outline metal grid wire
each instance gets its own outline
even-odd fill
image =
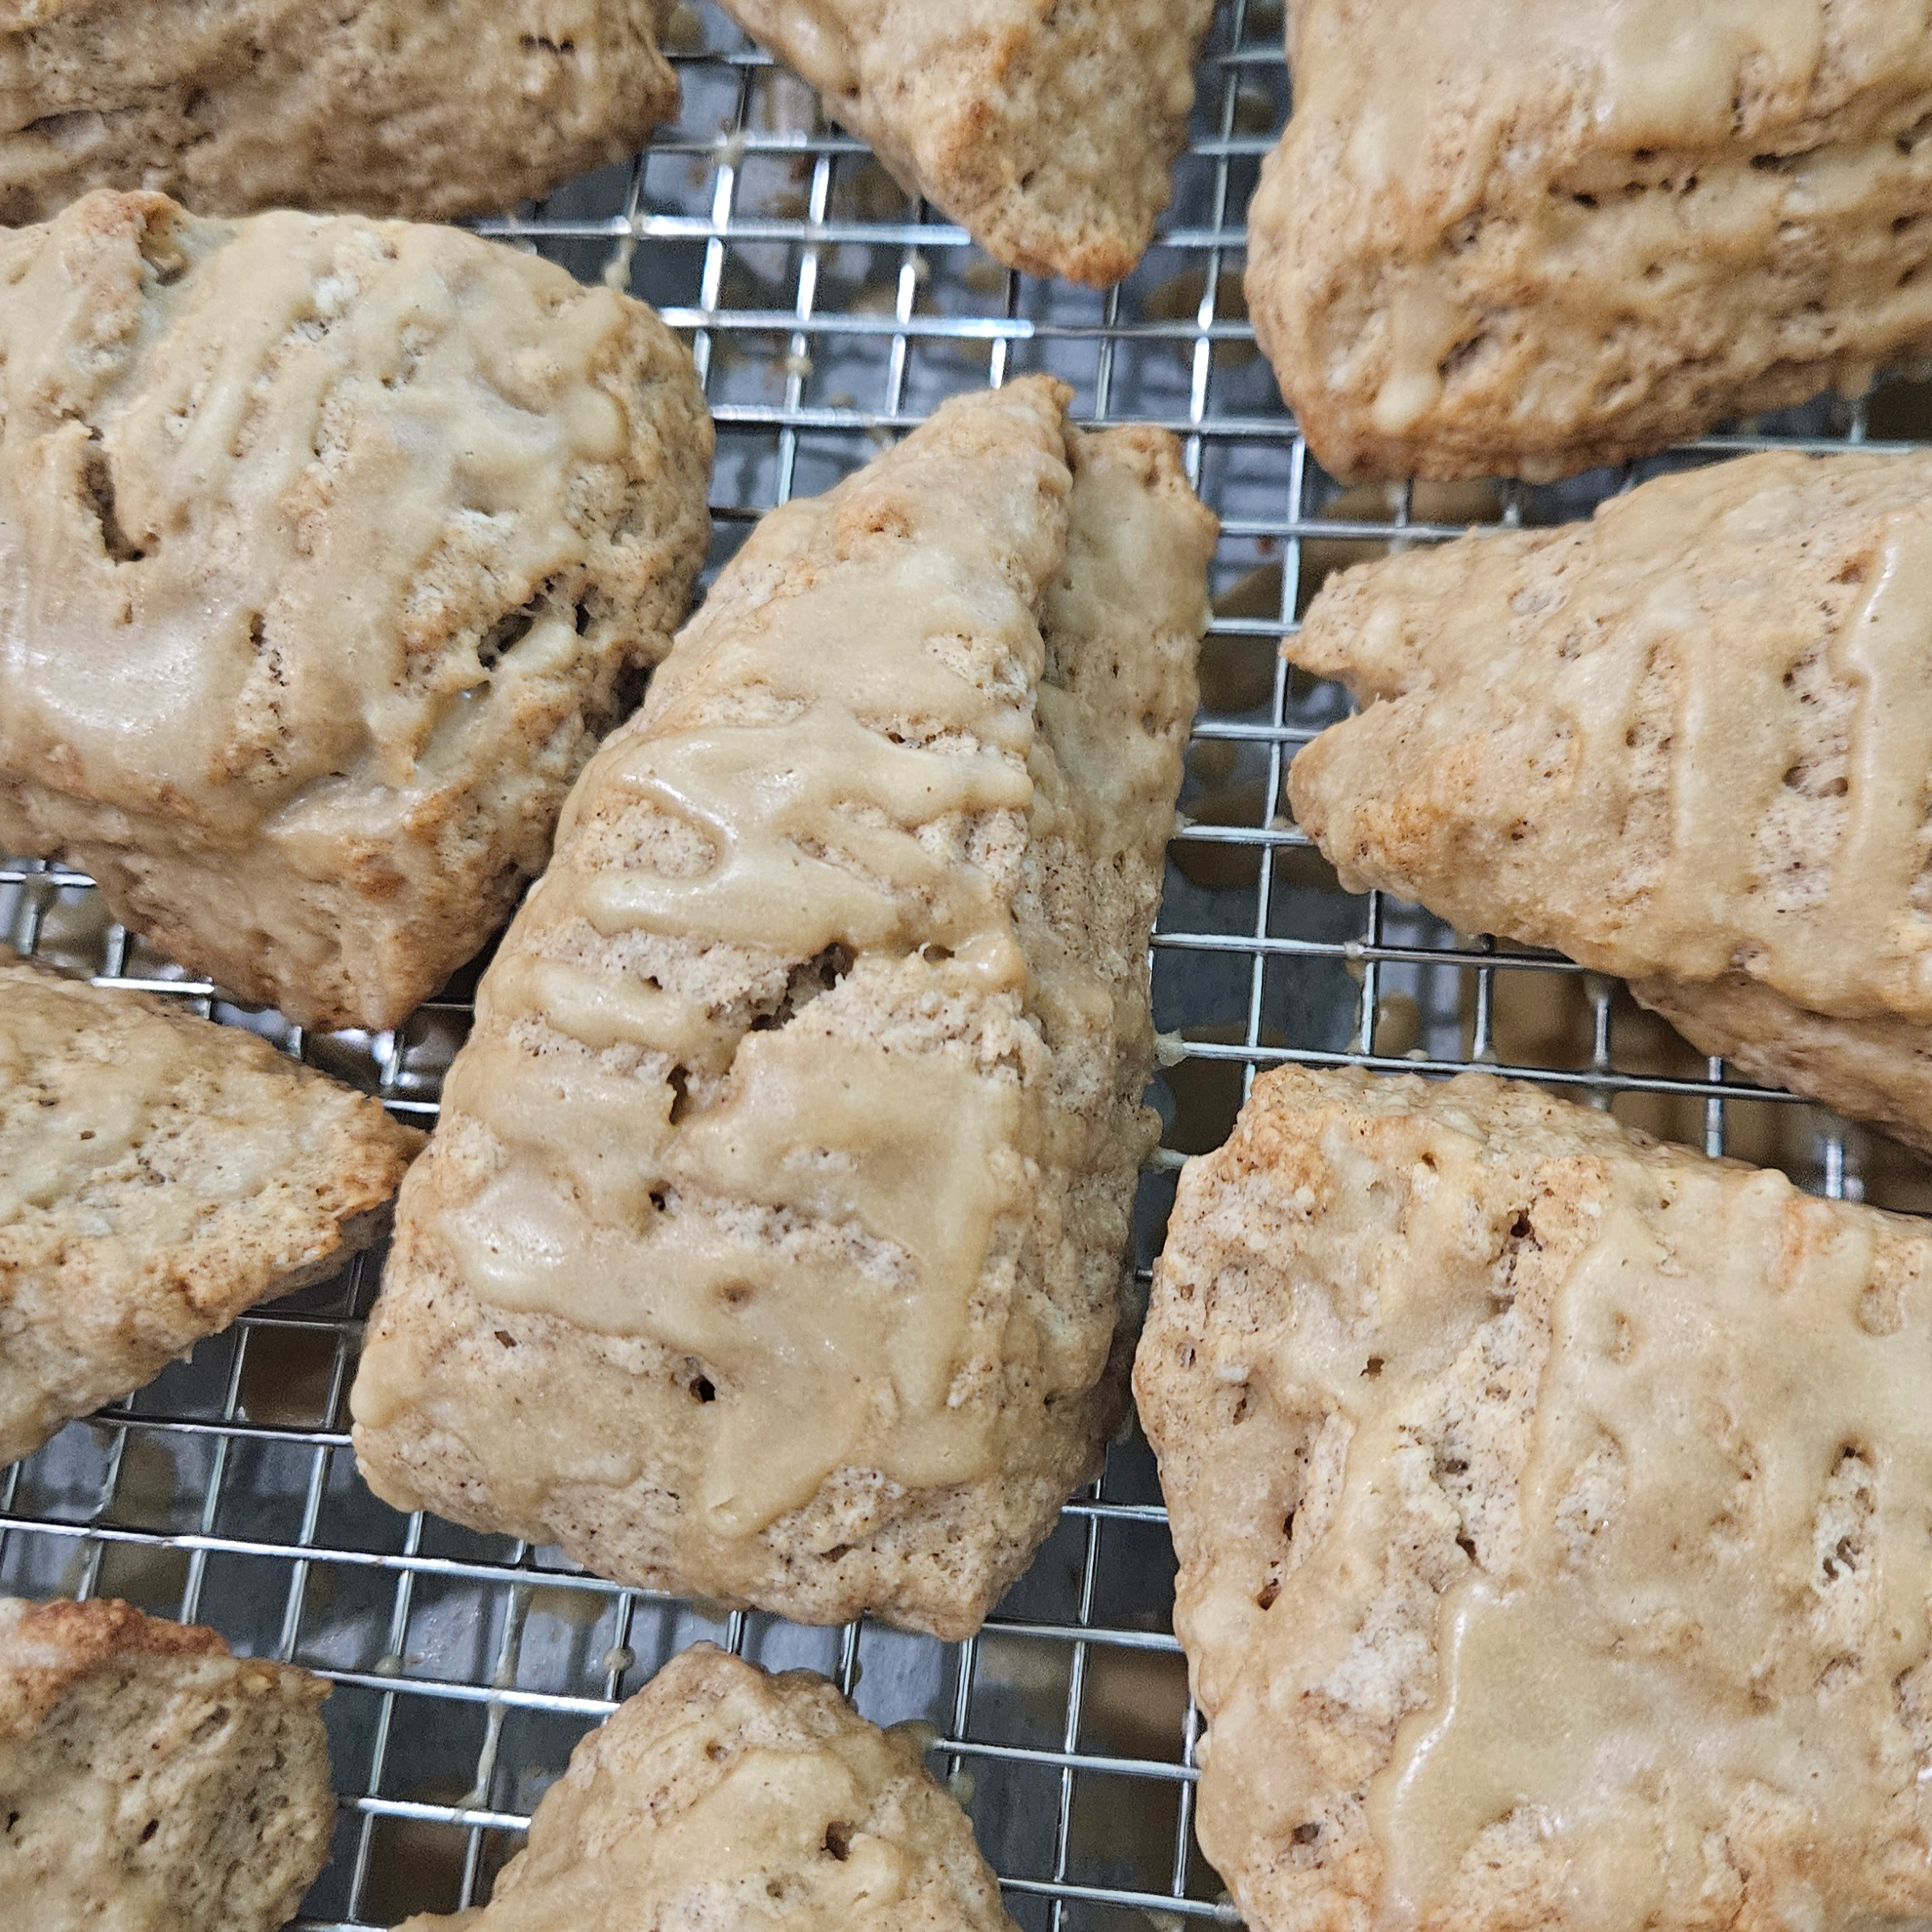
[[[1479,1063],[1561,1084],[1669,1136],[1780,1166],[1823,1193],[1926,1208],[1932,1182],[1888,1143],[1729,1080],[1594,975],[1451,932],[1411,906],[1348,896],[1285,815],[1283,774],[1295,748],[1344,711],[1340,693],[1289,673],[1276,649],[1325,574],[1344,564],[1478,523],[1544,522],[1581,514],[1640,473],[1602,473],[1554,489],[1341,489],[1309,457],[1255,349],[1239,293],[1246,200],[1288,105],[1279,0],[1222,0],[1174,208],[1144,266],[1106,295],[1007,273],[890,178],[716,11],[679,10],[684,114],[639,158],[481,229],[646,295],[692,341],[719,428],[715,565],[773,503],[825,488],[951,393],[1042,369],[1071,382],[1082,421],[1155,420],[1183,436],[1190,473],[1223,520],[1215,622],[1154,965],[1165,1144],[1144,1184],[1137,1233],[1144,1279],[1183,1158],[1221,1141],[1257,1068],[1284,1059],[1442,1071]],[[923,1723],[1023,1926],[1093,1929],[1236,1919],[1191,1834],[1196,1717],[1170,1624],[1174,1561],[1146,1443],[1125,1438],[980,1637],[952,1647],[865,1622],[826,1632],[616,1588],[531,1547],[387,1510],[359,1484],[347,1446],[345,1397],[379,1262],[365,1257],[341,1278],[248,1315],[126,1403],[76,1426],[0,1479],[0,1591],[121,1596],[159,1613],[213,1623],[239,1648],[324,1672],[341,1814],[334,1857],[300,1924],[357,1929],[481,1901],[574,1741],[680,1647],[708,1636],[772,1667],[808,1664],[832,1674],[877,1721]],[[425,1124],[468,1020],[473,971],[394,1034],[313,1035],[226,1001],[109,921],[86,880],[54,866],[0,864],[0,937],[101,982],[146,988],[262,1033]],[[1779,441],[1810,448],[1917,436],[1932,418],[1919,390],[1895,384],[1866,403],[1818,405],[1676,452],[1645,472]]]

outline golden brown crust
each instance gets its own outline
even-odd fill
[[[1228,1145],[1184,1171],[1135,1368],[1180,1561],[1174,1618],[1209,1724],[1197,1816],[1203,1847],[1257,1928],[1311,1932],[1406,1922],[1429,1932],[1574,1932],[1608,1922],[1765,1932],[1800,1909],[1833,1924],[1932,1907],[1932,1560],[1924,1502],[1932,1475],[1932,1246],[1918,1222],[1798,1194],[1784,1179],[1627,1133],[1608,1115],[1482,1075],[1441,1083],[1286,1067],[1260,1077]]]
[[[1069,431],[1063,388],[1033,378],[954,402],[839,489],[765,518],[687,630],[638,720],[610,741],[573,796],[557,854],[483,980],[480,1023],[447,1083],[440,1133],[410,1187],[353,1397],[358,1458],[379,1493],[561,1544],[601,1574],[836,1623],[866,1609],[956,1637],[976,1629],[1096,1457],[1122,1401],[1130,1202],[1151,1119],[1141,1104],[1153,1054],[1146,954],[1188,720],[1214,524],[1189,491],[1171,437]]]
[[[646,306],[535,258],[449,229],[276,212],[234,222],[196,220],[158,195],[97,193],[43,227],[1,234],[0,551],[12,584],[0,650],[0,842],[13,852],[66,856],[97,879],[118,918],[225,989],[311,1026],[394,1026],[482,945],[544,860],[568,786],[680,621],[706,544],[712,429],[688,353]]]
[[[0,948],[0,1461],[23,1456],[69,1419],[134,1389],[251,1304],[332,1274],[384,1230],[389,1203],[423,1136],[391,1119],[379,1104],[288,1058],[246,1030],[217,1026],[148,996],[68,980]]]
[[[278,1932],[327,1860],[334,1821],[327,1738],[320,1710],[329,1686],[308,1672],[268,1661],[234,1658],[215,1632],[151,1617],[120,1601],[31,1603],[0,1598],[0,1816],[5,1816],[6,1909],[22,1925],[194,1927],[196,1932]]]
[[[207,214],[237,215],[283,205],[434,220],[500,209],[634,153],[656,124],[676,114],[679,86],[658,45],[670,0],[357,0],[320,7],[307,0],[63,0],[62,5],[11,6],[0,25],[0,222],[41,221],[90,188],[158,189]]]
[[[1931,39],[1925,7],[1880,0],[1715,0],[1689,10],[1662,0],[1611,7],[1594,0],[1480,0],[1452,10],[1428,0],[1305,0],[1295,42],[1295,113],[1250,204],[1248,295],[1257,332],[1314,452],[1331,473],[1346,477],[1556,476],[1644,455],[1731,419],[1800,402],[1829,387],[1858,394],[1884,365],[1923,353],[1932,340]]]
[[[824,93],[828,113],[869,141],[908,190],[932,200],[1000,262],[1035,275],[1060,275],[1099,287],[1121,280],[1140,260],[1171,193],[1170,168],[1185,142],[1195,56],[1212,14],[1212,0],[985,0],[936,8],[921,0],[724,0],[728,11]]]
[[[1932,1128],[1926,1050],[1932,1024],[1932,691],[1925,645],[1932,631],[1932,460],[1917,455],[1811,459],[1781,452],[1657,480],[1605,506],[1591,522],[1461,542],[1352,570],[1325,586],[1288,650],[1307,671],[1343,679],[1365,707],[1298,755],[1290,779],[1295,815],[1352,890],[1378,886],[1423,904],[1459,928],[1555,947],[1593,969],[1628,977],[1697,1045],[1922,1143]]]
[[[213,1629],[152,1617],[120,1600],[93,1599],[82,1602],[60,1598],[43,1603],[0,1604],[0,1728],[12,1735],[23,1734],[41,1722],[71,1684],[121,1657],[146,1656],[161,1657],[226,1657],[231,1654],[227,1641]]]

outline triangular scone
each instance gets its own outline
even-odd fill
[[[824,94],[827,114],[868,141],[906,189],[935,203],[1000,262],[1024,270],[1104,287],[1121,280],[1140,260],[1171,196],[1171,168],[1186,140],[1196,57],[1212,14],[1212,0],[983,0],[968,7],[931,4],[931,0],[720,0],[726,10]]]
[[[1290,772],[1294,814],[1352,890],[1380,887],[1425,905],[1459,929],[1556,947],[1594,969],[1623,976],[1697,1046],[1932,1150],[1932,913],[1926,809],[1932,779],[1932,455],[1807,457],[1778,452],[1653,481],[1602,508],[1592,522],[1422,549],[1352,572],[1327,586],[1286,648],[1299,666],[1345,683],[1367,708],[1300,752]]]
[[[31,1603],[0,1597],[0,1920],[25,1932],[74,1932],[85,1926],[144,1932],[279,1932],[328,1860],[335,1821],[328,1740],[320,1710],[328,1686],[307,1671],[265,1660],[235,1658],[214,1630],[152,1618],[119,1601]]]
[[[492,936],[544,861],[568,788],[682,621],[708,539],[712,427],[689,353],[647,306],[521,251],[445,227],[277,212],[233,221],[199,220],[155,194],[97,192],[43,226],[0,233],[0,852],[68,858],[96,879],[118,917],[191,970],[308,1026],[395,1026]]]
[[[1783,1177],[1657,1143],[1588,1108],[1481,1075],[1443,1084],[1289,1068],[1261,1078],[1228,1146],[1184,1171],[1135,1369],[1141,1416],[1158,1455],[1180,1566],[1174,1619],[1209,1724],[1197,1814],[1200,1843],[1257,1932],[1407,1926],[1424,1932],[1619,1932],[1692,1926],[1713,1932],[1925,1920],[1932,1907],[1932,1246],[1920,1222],[1798,1194]]]
[[[1826,389],[1862,391],[1876,369],[1932,349],[1932,37],[1922,6],[1864,0],[1302,0],[1290,13],[1295,111],[1250,204],[1247,295],[1258,335],[1316,456],[1334,475],[1365,477],[1555,477],[1643,455],[1736,417],[1800,402]]]
[[[70,1419],[139,1388],[179,1355],[258,1302],[332,1274],[381,1232],[388,1203],[422,1135],[392,1121],[380,1104],[291,1059],[249,1031],[215,1025],[143,995],[71,981],[0,949],[0,1466],[28,1453]]]
[[[572,796],[557,851],[481,982],[477,1027],[448,1076],[440,1128],[398,1206],[398,1236],[353,1395],[358,1458],[378,1494],[565,1550],[601,1575],[826,1622],[870,1611],[956,1637],[977,1627],[1096,1462],[1121,1406],[1129,1283],[1123,1265],[1137,1168],[1154,1138],[1147,947],[1191,711],[1215,522],[1193,497],[1165,432],[1071,430],[1061,386],[1036,378],[947,403],[923,427],[824,497],[791,503],[760,523],[658,674],[643,712],[605,745]]]
[[[398,1932],[630,1932],[633,1927],[700,1927],[712,1932],[1015,1932],[964,1812],[924,1768],[915,1742],[861,1719],[831,1682],[807,1670],[772,1676],[707,1643],[683,1652],[574,1750],[568,1772],[545,1795],[531,1821],[526,1847],[502,1870],[487,1909],[452,1917],[419,1916]]]
[[[43,221],[83,192],[98,187],[165,190],[206,214],[232,215],[285,205],[436,219],[497,211],[631,155],[679,108],[679,83],[658,45],[671,0],[13,0],[0,23],[0,223]]]

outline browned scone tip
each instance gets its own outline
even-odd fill
[[[423,1134],[391,1119],[380,1104],[289,1058],[247,1030],[215,1024],[146,995],[68,980],[0,947],[0,1465],[28,1454],[69,1420],[142,1386],[173,1359],[257,1302],[332,1274],[386,1228],[389,1205]]]
[[[1156,1128],[1141,1100],[1153,1063],[1146,952],[1178,791],[1217,525],[1189,489],[1174,438],[1143,427],[1087,436],[1067,423],[1067,391],[1037,377],[947,402],[925,426],[824,497],[795,501],[762,520],[657,675],[644,710],[601,751],[571,799],[555,856],[482,980],[477,1026],[446,1081],[440,1131],[410,1183],[352,1399],[359,1463],[388,1500],[563,1546],[601,1575],[832,1624],[866,1612],[956,1639],[976,1629],[1088,1474],[1123,1407],[1133,1286],[1124,1264],[1137,1172]]]
[[[1331,473],[1346,477],[1555,477],[1645,455],[1736,418],[1801,402],[1830,388],[1856,395],[1881,366],[1926,353],[1932,332],[1932,25],[1920,0],[1713,0],[1688,8],[1660,0],[1609,6],[1598,0],[1304,0],[1292,22],[1295,111],[1250,204],[1247,289],[1257,331],[1313,452]]]
[[[1714,1932],[1925,1919],[1932,1906],[1932,1239],[1918,1221],[1798,1193],[1784,1177],[1655,1142],[1590,1108],[1482,1075],[1445,1083],[1286,1067],[1260,1077],[1230,1142],[1183,1172],[1134,1375],[1180,1558],[1174,1620],[1208,1724],[1199,1798],[1199,1839],[1256,1932],[1410,1927],[1429,1932],[1591,1932],[1604,1926],[1700,1926]]]
[[[1932,738],[1932,456],[1856,454],[1817,460],[1778,452],[1656,480],[1563,529],[1469,539],[1352,570],[1324,588],[1288,651],[1308,671],[1342,679],[1365,708],[1300,752],[1290,774],[1294,816],[1355,891],[1378,887],[1426,906],[1460,930],[1554,947],[1592,969],[1622,976],[1700,1050],[1880,1125],[1922,1152],[1932,1152],[1932,852],[1926,808]]]
[[[807,1670],[772,1675],[706,1643],[683,1652],[573,1752],[568,1770],[538,1806],[526,1848],[503,1869],[485,1909],[452,1918],[418,1917],[398,1932],[533,1932],[536,1927],[612,1924],[716,1927],[740,1932],[1015,1932],[964,1813],[925,1768],[915,1742],[862,1719],[828,1681]]]
[[[17,0],[0,19],[0,222],[40,221],[94,188],[165,191],[206,215],[238,215],[283,206],[436,219],[493,212],[631,155],[679,105],[677,78],[659,47],[671,0],[346,0],[326,6],[293,0]]]
[[[147,1615],[119,1599],[52,1600],[40,1604],[19,1599],[0,1599],[0,1731],[13,1736],[37,1723],[70,1685],[118,1659],[143,1656],[165,1657],[228,1657],[231,1649],[219,1633],[202,1625],[186,1625]]]
[[[0,850],[68,859],[97,880],[117,917],[196,974],[309,1026],[394,1026],[482,946],[544,861],[567,789],[681,621],[708,542],[712,427],[689,353],[647,306],[530,255],[448,228],[278,212],[234,221],[196,219],[159,195],[99,192],[41,226],[0,233],[0,568],[8,585],[0,659]]]
[[[908,192],[930,199],[1005,266],[1104,287],[1123,279],[1141,260],[1172,193],[1171,169],[1185,142],[1194,94],[1194,64],[1213,14],[1211,0],[990,0],[967,9],[931,6],[923,0],[720,0],[726,10],[824,94],[827,114],[866,140]]]
[[[0,1812],[6,1819],[0,1860],[9,1922],[37,1927],[192,1927],[197,1932],[274,1932],[286,1923],[328,1860],[334,1822],[327,1736],[319,1711],[329,1686],[308,1672],[268,1661],[234,1658],[215,1631],[164,1621],[113,1600],[39,1604],[0,1598]]]

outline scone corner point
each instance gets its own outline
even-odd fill
[[[1097,288],[1118,283],[1141,262],[1172,194],[1172,167],[1186,142],[1197,58],[1212,18],[1213,0],[996,0],[969,10],[876,6],[864,0],[829,0],[808,10],[779,0],[722,0],[727,11],[822,93],[828,114],[870,143],[901,184],[956,218],[998,262],[1034,275],[1062,275]]]
[[[332,1275],[384,1232],[395,1189],[424,1137],[391,1118],[379,1103],[285,1055],[246,1029],[219,1026],[151,995],[71,980],[0,947],[0,1465],[27,1455],[69,1421],[141,1387],[178,1356],[257,1302]]]
[[[35,1929],[113,1923],[195,1927],[197,1932],[280,1932],[327,1862],[336,1823],[328,1736],[320,1709],[330,1691],[326,1680],[293,1666],[235,1656],[214,1630],[154,1617],[115,1599],[38,1603],[0,1597],[0,1810],[8,1819],[0,1864],[8,1923]]]

